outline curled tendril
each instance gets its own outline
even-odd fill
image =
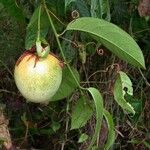
[[[98,48],[97,51],[98,55],[103,56],[104,54],[104,50],[102,48]]]
[[[73,10],[75,11],[72,11],[71,15],[73,19],[76,19],[80,17],[80,15],[78,11],[77,10]]]

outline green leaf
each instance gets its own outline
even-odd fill
[[[133,139],[130,141],[128,142],[135,145],[136,143],[137,145],[142,144],[145,146],[145,150],[147,148],[149,150],[150,148],[150,142],[145,140],[141,141],[142,140]],[[148,136],[149,136],[149,135],[148,134]]]
[[[48,9],[54,13],[58,18],[59,15],[59,18],[64,18],[65,14],[66,16],[65,11],[65,0],[46,0],[46,2]]]
[[[91,11],[90,9],[91,13],[91,16],[97,18],[104,19],[110,21],[110,13],[109,0],[92,0],[91,3]]]
[[[75,58],[76,52],[77,54],[76,49],[71,45],[73,44],[65,40],[63,40],[61,44],[62,45],[62,49],[65,56],[67,62],[70,62]],[[72,38],[72,36],[71,32],[67,32],[64,36],[64,38],[68,38],[68,39]]]
[[[26,113],[23,113],[22,117],[21,115],[21,119],[26,127],[28,125],[27,116],[26,118]]]
[[[99,150],[99,147],[95,146],[93,146],[91,150]]]
[[[129,115],[129,117],[131,120],[131,122],[135,124],[139,119],[143,111],[143,103],[142,105],[143,100],[141,99],[135,99],[133,96],[127,95],[125,97],[127,101],[131,104],[135,111],[135,115],[133,116],[134,115]]]
[[[13,18],[14,16],[16,20],[19,21],[25,22],[25,18],[22,11],[18,6],[16,0],[1,0],[0,3],[2,3],[8,12]]]
[[[143,144],[144,144],[146,148],[150,149],[150,142],[144,141],[143,140]]]
[[[38,26],[38,22],[39,6],[34,12],[27,27],[27,31],[26,35],[25,46],[26,49],[30,49],[34,44],[35,46],[35,44],[37,37]],[[43,39],[44,39],[46,35],[48,32],[49,27],[49,23],[47,15],[43,7],[41,9],[40,25],[40,38]]]
[[[74,129],[78,129],[84,126],[91,117],[93,113],[92,107],[87,103],[85,97],[81,97],[78,101],[74,108],[74,109],[72,113],[71,124],[71,130]]]
[[[89,33],[93,36],[99,41],[107,48],[116,55],[122,59],[137,67],[145,68],[145,64],[144,59],[142,52],[140,48],[131,36],[127,33],[117,26],[104,20],[96,18],[87,17],[83,17],[78,19],[77,19],[68,24],[66,30],[77,30]]]
[[[87,6],[87,2],[84,0],[68,0],[68,2],[72,2],[72,4],[70,10],[72,11],[73,10],[77,10],[78,13],[79,11],[79,15],[83,17],[91,16],[90,15],[89,8]]]
[[[53,130],[55,132],[60,129],[61,126],[59,122],[57,122],[53,121],[51,125],[51,127]]]
[[[81,16],[83,17],[90,16],[90,13],[87,6],[86,2],[83,0],[76,0],[76,4],[77,10],[79,10],[80,17]]]
[[[78,142],[79,143],[85,142],[88,138],[88,135],[84,133],[80,135]]]
[[[120,71],[118,75],[117,79],[114,86],[114,98],[116,101],[122,108],[123,109],[130,113],[135,114],[134,108],[133,107],[130,103],[126,101],[124,97],[126,93],[132,96],[133,94],[133,92],[132,83],[130,79],[124,72]]]
[[[104,147],[105,150],[109,150],[113,144],[115,140],[115,132],[114,128],[115,130],[113,119],[109,112],[108,111],[104,109],[104,116],[107,122],[108,128],[109,133],[108,131],[107,141]]]
[[[88,150],[91,150],[93,145],[94,145],[98,135],[99,135],[99,134],[101,127],[103,115],[103,108],[104,110],[103,105],[103,99],[100,93],[96,88],[90,87],[91,88],[87,88],[87,89],[91,95],[94,101],[96,110],[96,121],[95,132],[93,136],[90,144],[88,148]]]
[[[72,2],[73,2],[77,1],[75,0],[65,0],[65,13],[67,8]]]
[[[49,136],[56,133],[54,131],[52,128],[47,129],[43,128],[40,130],[40,134],[43,134]]]
[[[62,82],[58,90],[54,96],[53,98],[52,96],[52,101],[55,101],[60,100],[67,97],[68,96],[75,90],[78,86],[74,80],[72,76],[72,75],[67,67],[65,67],[64,69],[63,67]],[[76,71],[73,67],[72,70],[78,81],[81,79],[79,79],[79,75],[77,71],[77,69]]]
[[[22,23],[18,23],[17,20],[12,17],[8,14],[6,8],[5,10],[4,6],[2,10],[0,10],[0,60],[7,64],[12,64],[12,59],[16,59],[22,52],[22,48],[24,44],[24,28]],[[6,23],[7,21],[7,25]],[[14,61],[13,63],[15,63]]]

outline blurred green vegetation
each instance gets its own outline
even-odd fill
[[[103,5],[102,16],[96,16],[104,19],[109,20],[119,26],[130,34],[134,38],[141,48],[144,55],[147,69],[143,71],[144,79],[138,70],[127,64],[110,53],[105,47],[101,47],[104,51],[104,55],[98,55],[97,53],[91,53],[91,49],[95,52],[96,51],[92,44],[87,46],[86,56],[87,56],[85,65],[82,63],[78,56],[78,49],[73,45],[62,40],[62,46],[66,49],[65,53],[69,62],[71,62],[78,70],[81,76],[81,85],[86,86],[91,85],[96,87],[103,92],[106,108],[113,114],[116,126],[117,138],[112,149],[117,150],[135,149],[136,150],[145,150],[150,149],[150,92],[149,94],[150,88],[146,82],[150,82],[150,17],[140,17],[137,9],[139,1],[137,0],[110,0],[108,5]],[[88,142],[78,143],[78,140],[81,130],[91,136],[93,132],[94,119],[91,119],[85,127],[78,131],[73,130],[71,131],[65,131],[66,123],[76,102],[79,97],[78,91],[76,91],[69,97],[59,102],[52,103],[46,106],[37,104],[26,103],[24,99],[19,93],[15,85],[13,77],[11,74],[13,74],[14,65],[17,59],[25,50],[25,42],[27,33],[26,28],[34,11],[38,5],[39,1],[29,0],[31,1],[20,0],[22,1],[16,1],[7,8],[0,0],[0,79],[0,103],[6,104],[6,115],[9,120],[9,127],[13,142],[16,146],[28,149],[32,147],[39,149],[50,150],[58,150],[62,148],[62,143],[65,143],[66,150],[71,150],[84,149],[87,145]],[[129,74],[133,83],[134,93],[134,97],[127,96],[128,101],[132,103],[136,111],[136,115],[132,116],[125,114],[113,100],[112,91],[112,84],[116,78],[115,70],[111,69],[107,72],[103,71],[113,63],[117,63],[120,64],[121,69]],[[91,0],[74,0],[66,2],[61,0],[47,0],[48,6],[57,17],[65,24],[69,23],[72,19],[71,13],[75,10],[82,16],[89,16],[96,15],[91,9]],[[94,41],[90,41],[88,35],[78,33],[73,34],[73,39],[70,39],[72,32],[64,37],[85,46],[85,42],[96,42]],[[59,53],[52,30],[49,28],[47,37],[54,52]],[[66,27],[62,25],[55,21],[57,29],[61,32]],[[70,107],[67,114],[66,111],[66,101],[72,99],[69,103]],[[104,144],[106,138],[100,135],[100,144]],[[103,128],[104,136],[107,131],[104,122]],[[22,15],[12,15],[19,11]],[[102,71],[99,73],[92,74],[97,71]],[[9,8],[15,7],[13,11]],[[90,76],[88,84],[86,81]],[[67,138],[65,134],[63,134],[67,132]]]

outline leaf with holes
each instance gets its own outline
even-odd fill
[[[130,113],[135,114],[134,108],[133,107],[130,103],[126,101],[124,97],[126,93],[130,95],[133,95],[133,90],[132,83],[130,79],[124,72],[120,71],[118,75],[117,79],[114,86],[114,98],[116,101],[122,108],[123,109]]]

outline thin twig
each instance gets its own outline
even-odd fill
[[[65,134],[65,141],[62,143],[61,150],[64,150],[65,146],[65,142],[67,141],[67,135],[69,123],[68,115],[69,113],[69,100],[67,100],[66,114],[67,118],[66,121]]]
[[[146,28],[148,29],[144,29],[133,33],[134,34],[138,34],[143,32],[150,31],[150,28]]]
[[[13,94],[14,95],[18,95],[18,94],[12,91],[9,91],[4,89],[0,89],[0,94],[1,92]]]
[[[54,18],[59,21],[62,25],[66,26],[67,25],[63,23],[54,13],[49,10],[48,10],[51,15],[53,15]]]
[[[78,44],[77,43],[72,41],[72,40],[65,38],[61,36],[59,36],[60,38],[71,43],[75,46],[78,47]]]
[[[146,85],[150,87],[150,84],[142,72],[140,68],[139,67],[139,71],[143,78],[146,84]]]
[[[0,62],[6,69],[10,74],[13,78],[13,75],[9,68],[8,69],[7,65],[4,64],[2,60],[0,60]]]

